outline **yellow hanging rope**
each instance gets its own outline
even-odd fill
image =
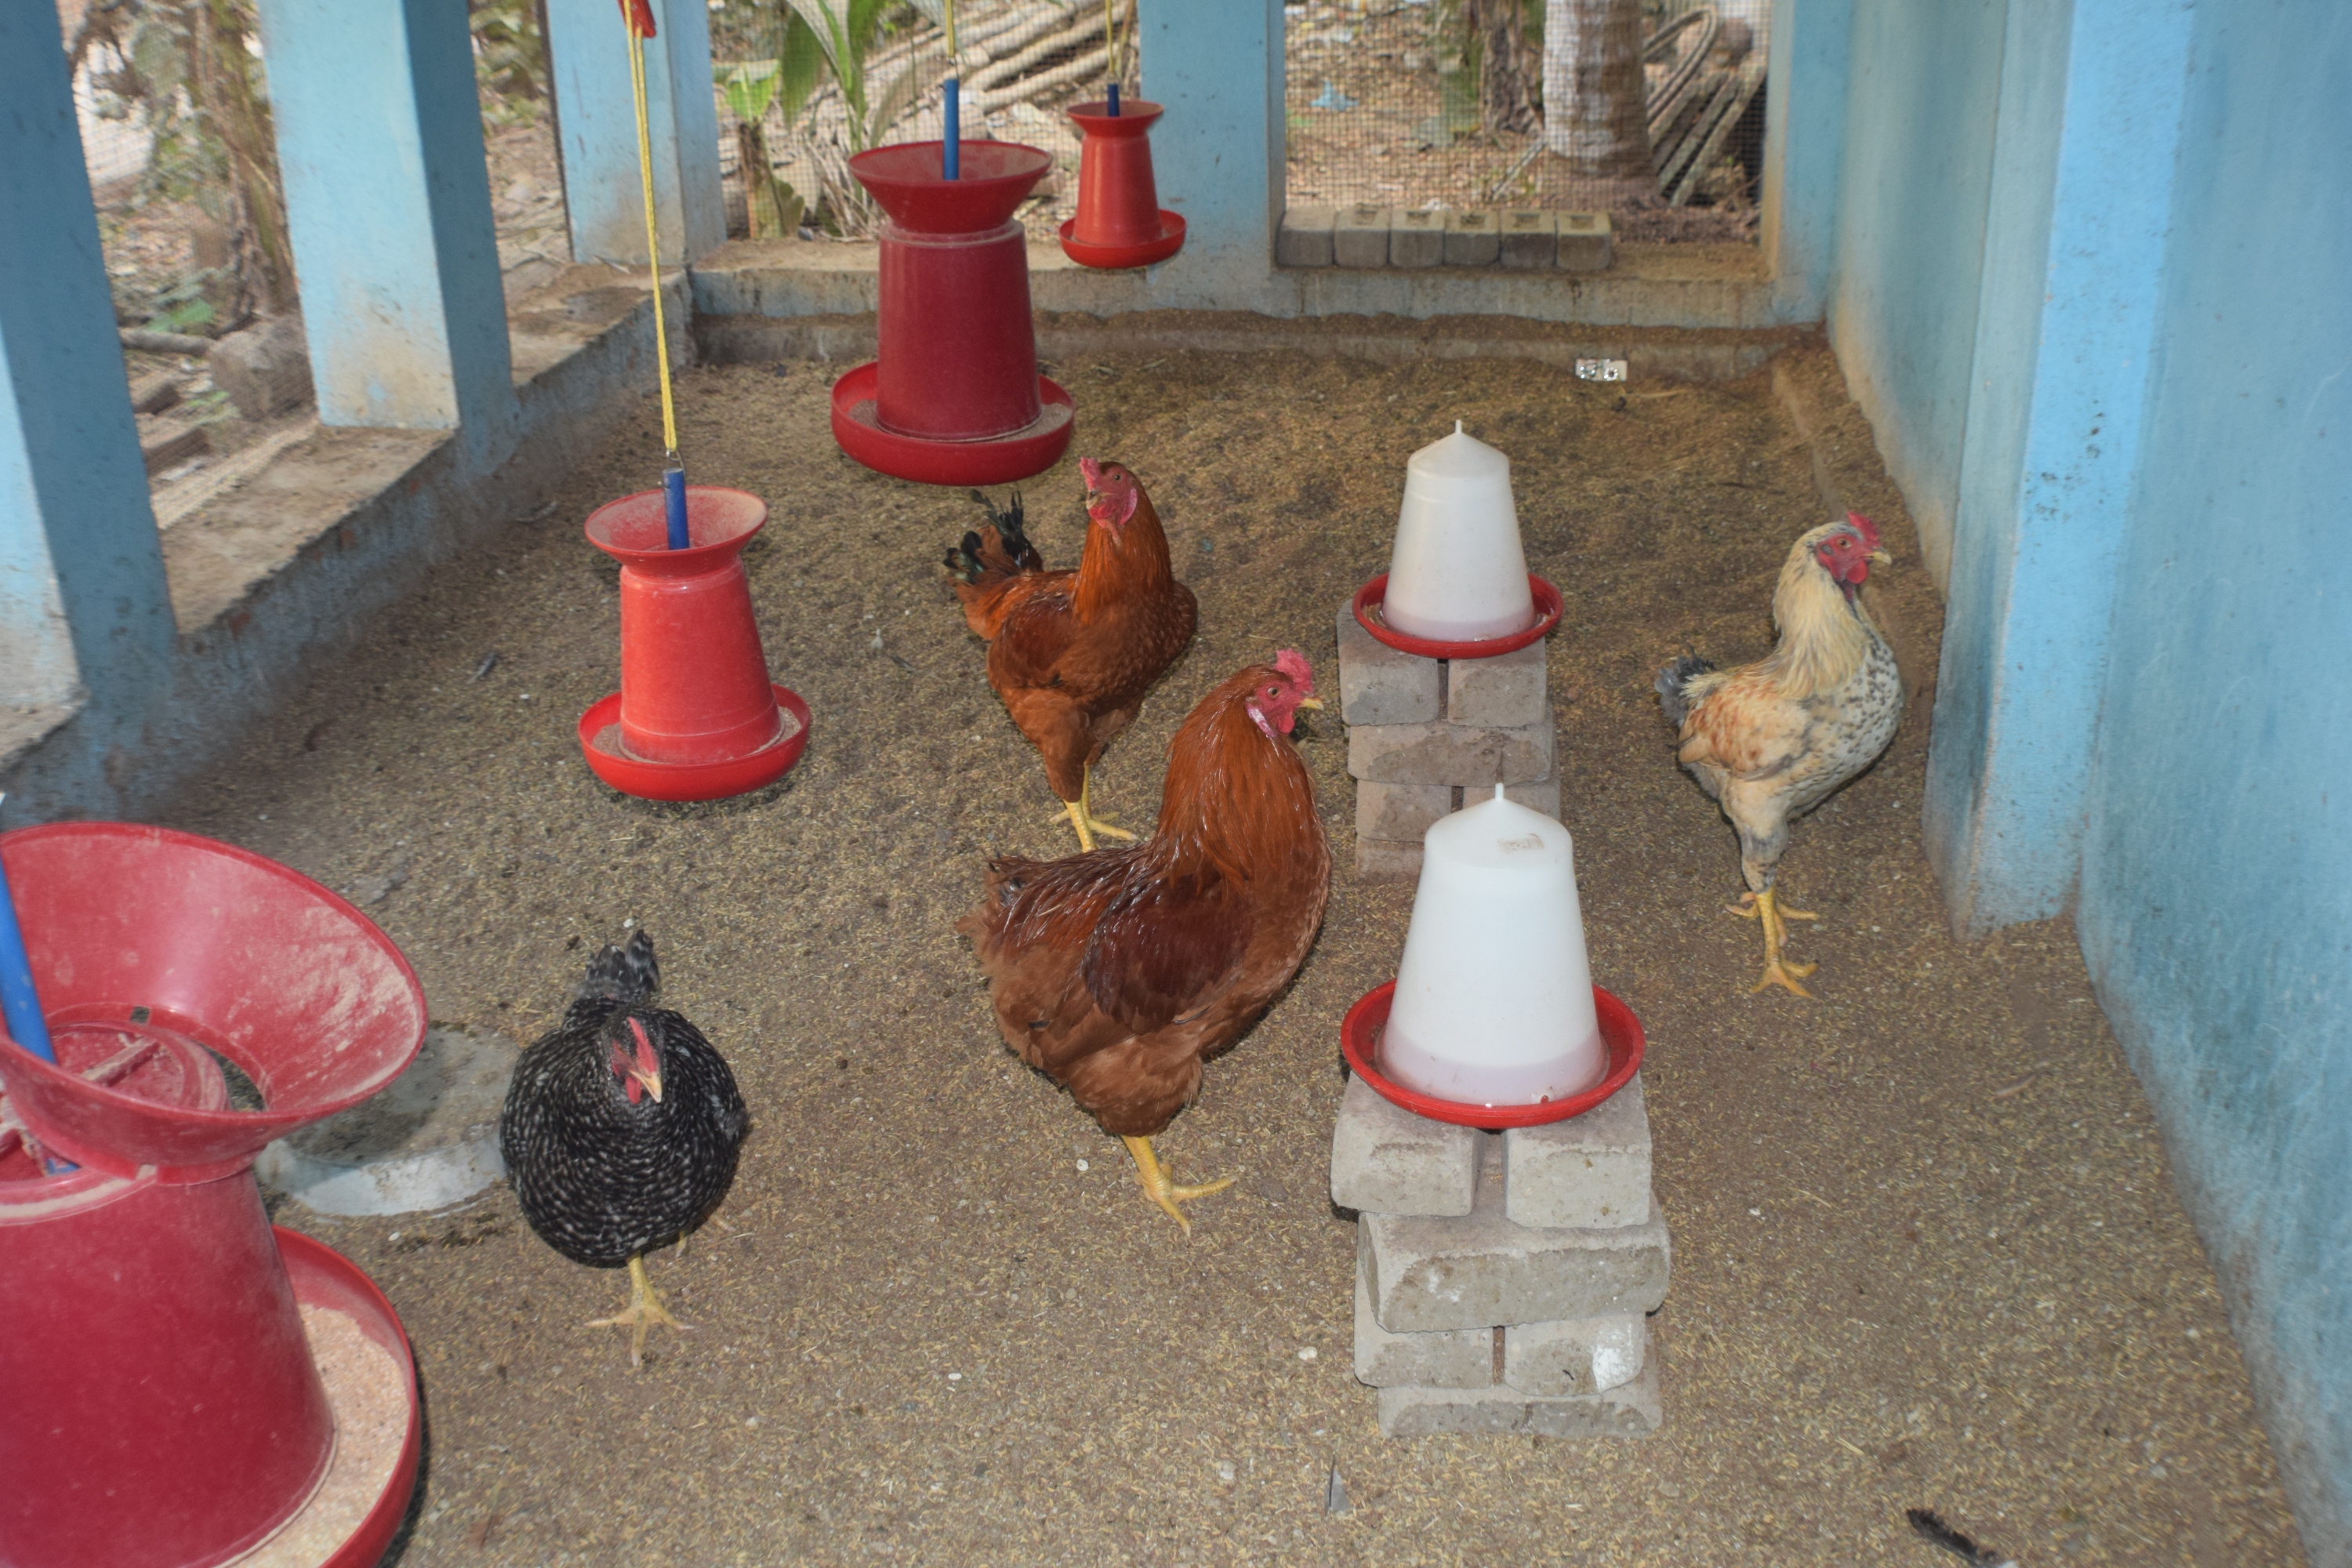
[[[1106,33],[1106,77],[1114,81],[1119,79],[1115,10],[1116,0],[1105,0]]]
[[[959,76],[958,55],[955,16],[953,0],[946,0],[943,8],[949,67],[949,75]]]
[[[657,224],[650,146],[646,66],[641,45],[653,34],[649,5],[632,6],[625,0],[624,12],[628,25],[631,81],[633,89],[656,321],[658,368],[667,459],[674,467],[679,460],[671,369],[667,348],[666,321],[658,254]]]

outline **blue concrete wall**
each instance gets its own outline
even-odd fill
[[[2044,0],[2010,8],[1978,306],[1927,804],[1928,843],[1956,927],[1967,933],[2061,912],[2074,899],[2085,788],[2106,674],[2117,563],[2129,530],[2129,500],[2138,468],[2183,114],[2190,9],[2177,0]]]
[[[1860,0],[1853,12],[1829,326],[1852,393],[1873,425],[1890,474],[1905,491],[1931,573],[1940,584],[1947,573],[1967,409],[2007,8],[2004,0]]]
[[[2092,783],[2077,922],[2100,995],[2159,1112],[2183,1192],[2229,1291],[2235,1322],[2314,1564],[2352,1564],[2352,731],[2344,708],[2352,686],[2352,202],[2347,202],[2340,113],[2352,76],[2352,11],[2335,0],[2245,0],[2196,9],[2158,350]]]

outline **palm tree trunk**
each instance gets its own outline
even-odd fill
[[[1570,180],[1620,184],[1627,195],[1643,193],[1654,202],[1657,186],[1647,138],[1645,87],[1640,55],[1641,20],[1639,0],[1548,0],[1543,47],[1543,89],[1546,146],[1568,163]]]
[[[1522,0],[1465,0],[1464,15],[1479,57],[1481,117],[1487,132],[1524,132],[1533,128],[1538,119],[1534,89],[1535,72],[1525,37]]]

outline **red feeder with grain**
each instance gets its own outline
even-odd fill
[[[424,1039],[426,1007],[414,973],[391,941],[341,898],[260,856],[187,834],[127,824],[72,822],[0,834],[0,845],[57,1060],[0,1042],[0,1381],[10,1419],[0,1423],[0,1561],[17,1568],[211,1568],[276,1537],[322,1542],[305,1563],[373,1564],[396,1531],[415,1479],[420,1431],[413,1364],[396,1317],[363,1273],[329,1247],[269,1226],[249,1164],[269,1141],[367,1099],[404,1071]],[[387,1409],[368,1408],[313,1342],[353,1343]],[[237,1110],[214,1052],[248,1075],[264,1108]],[[38,1152],[79,1166],[48,1174]]]

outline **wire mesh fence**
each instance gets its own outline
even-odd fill
[[[1287,202],[1293,205],[1370,204],[1398,208],[1608,210],[1621,239],[1728,241],[1754,237],[1759,189],[1769,0],[1309,0],[1286,6]],[[1589,153],[1601,112],[1621,111],[1634,146],[1631,163],[1608,170]],[[1606,58],[1613,48],[1623,71],[1612,80]]]
[[[943,136],[944,83],[950,73],[944,9],[934,0],[722,0],[710,12],[721,122],[720,160],[733,235],[864,238],[875,234],[881,216],[847,169],[850,157],[868,148]],[[1054,165],[1019,216],[1034,237],[1047,239],[1075,208],[1079,137],[1062,110],[1101,96],[1113,76],[1130,92],[1139,78],[1133,0],[961,0],[955,9],[962,138],[1024,142],[1049,153]]]

